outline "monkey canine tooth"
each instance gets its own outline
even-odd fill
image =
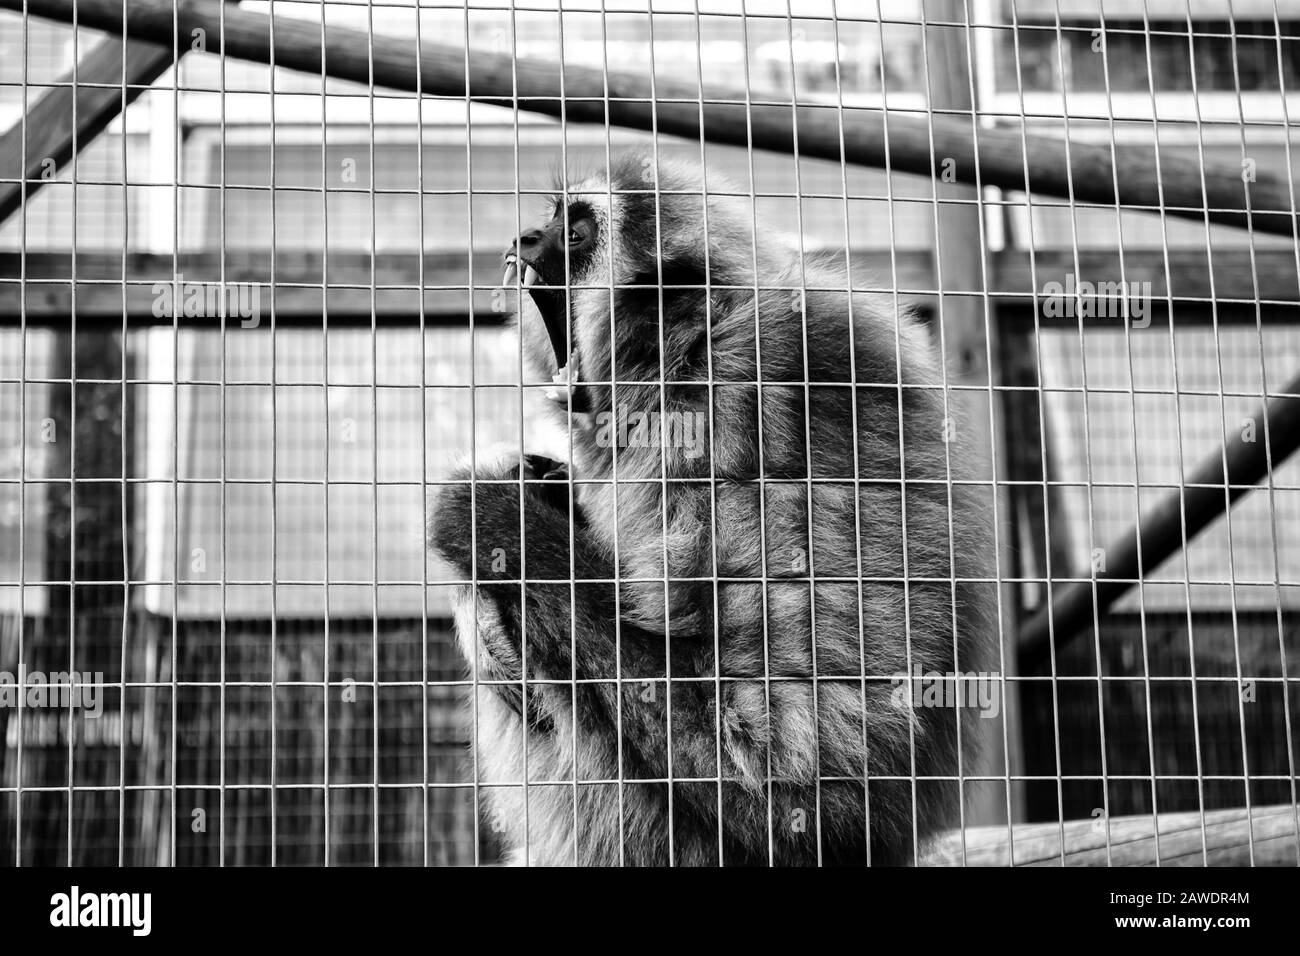
[[[548,399],[561,403],[565,402],[571,390],[569,375],[569,365],[567,364],[552,375],[552,385],[545,390],[545,394]]]

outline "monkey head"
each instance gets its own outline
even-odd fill
[[[525,331],[531,357],[543,368],[553,372],[557,380],[567,381],[573,336],[571,296],[574,287],[588,272],[608,231],[608,221],[588,199],[575,197],[566,202],[562,198],[553,200],[549,219],[540,226],[524,230],[505,255],[504,285],[509,288],[518,283],[531,299],[542,324],[543,339],[550,351],[538,347],[536,327],[525,325]]]
[[[578,335],[574,320],[579,292],[603,284],[608,298],[610,219],[609,188],[589,181],[579,189],[557,188],[557,194],[551,197],[546,221],[522,232],[506,252],[503,284],[509,289],[517,284],[535,307],[531,313],[521,299],[520,324],[527,355],[534,370],[563,388],[579,381]],[[562,394],[558,389],[551,394],[557,398]]]
[[[749,282],[753,227],[726,196],[705,198],[703,175],[689,164],[656,160],[641,152],[615,158],[609,171],[557,184],[546,221],[523,232],[506,252],[504,285],[527,292],[536,312],[521,307],[520,325],[527,355],[544,378],[562,386],[553,394],[573,412],[594,413],[609,399],[610,388],[592,387],[612,380],[649,382],[685,377],[681,365],[688,355],[697,358],[706,334],[705,285]],[[727,243],[727,255],[720,254],[720,243]]]

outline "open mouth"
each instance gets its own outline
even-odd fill
[[[512,250],[506,254],[502,282],[504,288],[513,288],[517,285],[528,291],[543,320],[554,355],[557,371],[552,379],[560,389],[566,388],[571,382],[569,342],[567,290],[541,273],[533,264],[523,259]],[[572,371],[576,374],[576,356],[571,356],[574,360]]]

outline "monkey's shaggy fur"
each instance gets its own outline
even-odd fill
[[[793,239],[754,226],[748,201],[710,195],[704,208],[702,171],[633,154],[557,198],[556,217],[589,216],[598,237],[590,254],[569,257],[572,407],[560,412],[572,438],[571,483],[534,457],[480,466],[477,485],[447,485],[433,508],[430,544],[472,583],[459,589],[457,628],[466,655],[478,663],[478,767],[491,812],[516,852],[542,864],[683,864],[908,863],[928,835],[952,821],[958,802],[958,723],[965,774],[973,773],[970,710],[898,706],[897,674],[977,669],[990,627],[991,587],[958,579],[985,576],[985,507],[966,484],[967,458],[953,436],[937,355],[924,327],[887,296],[850,295],[842,257],[801,257]],[[650,412],[696,416],[705,426],[703,455],[663,442],[619,448],[617,423]],[[525,329],[531,357],[545,370],[546,339]],[[520,562],[520,472],[527,549]]]

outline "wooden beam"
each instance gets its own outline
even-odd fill
[[[1260,431],[1247,440],[1241,432],[1230,430],[1224,444],[1188,475],[1179,489],[1167,493],[1136,525],[1105,549],[1105,569],[1098,571],[1089,569],[1076,572],[1079,579],[1061,585],[1049,605],[1046,601],[1025,624],[1017,637],[1021,670],[1032,673],[1048,658],[1051,646],[1060,647],[1079,634],[1093,630],[1094,613],[1099,617],[1139,581],[1159,568],[1170,556],[1184,549],[1198,534],[1227,511],[1235,501],[1253,489],[1300,448],[1300,396],[1300,376],[1289,382],[1272,386],[1280,395],[1271,399],[1252,416]],[[1070,568],[1055,569],[1058,577],[1070,576]]]
[[[173,63],[172,46],[134,40],[107,39],[92,48],[75,67],[57,80],[59,85],[45,93],[12,128],[0,136],[0,179],[9,181],[0,182],[0,224],[13,214],[95,137]]]
[[[126,312],[134,322],[171,322],[171,316],[154,317],[155,284],[172,282],[174,268],[187,282],[214,283],[223,280],[229,284],[252,283],[263,287],[263,306],[273,287],[277,322],[319,324],[322,313],[322,284],[328,282],[329,321],[343,323],[370,322],[372,280],[376,287],[375,306],[381,324],[419,321],[420,258],[416,253],[381,254],[373,260],[369,253],[331,253],[326,260],[319,252],[291,251],[276,254],[272,285],[272,257],[267,250],[230,250],[225,253],[187,253],[178,255],[127,253]],[[72,308],[71,256],[65,253],[0,253],[0,324],[17,323],[21,313],[36,324],[66,323]],[[475,253],[472,266],[464,254],[425,254],[423,275],[425,314],[429,321],[465,322],[470,310],[486,319],[495,314],[494,290],[501,278],[501,258],[495,254]],[[119,324],[123,313],[122,253],[77,253],[76,304],[78,319],[99,319]],[[897,259],[899,282],[903,288],[933,289],[932,257],[928,251],[900,253]],[[863,284],[876,281],[867,277],[889,275],[889,252],[854,253],[855,273]],[[27,278],[25,289],[19,279],[24,258]]]
[[[1214,289],[1203,249],[1172,250],[1168,259],[1176,307],[1186,304],[1178,319],[1193,322],[1190,306],[1210,299],[1212,290],[1220,301],[1300,303],[1292,251],[1259,249],[1256,254],[1259,288],[1251,282],[1247,250],[1220,252],[1214,254]],[[344,289],[337,286],[369,287],[371,280],[371,256],[364,252],[331,252],[326,263],[318,252],[294,251],[280,251],[274,259],[278,311],[284,318],[320,316],[320,285],[327,280],[340,317],[344,314],[343,302],[356,301],[368,317],[368,288]],[[66,253],[26,253],[26,312],[33,321],[67,318],[71,303],[71,256]],[[78,252],[78,317],[120,319],[122,310],[121,252]],[[227,283],[251,282],[271,285],[271,256],[267,250],[232,249],[225,252],[181,253],[176,259],[176,269],[190,281],[218,282],[223,259]],[[1024,307],[1000,317],[1025,320],[1034,301],[1029,252],[1011,249],[992,254],[989,296],[999,305]],[[463,287],[470,281],[469,258],[463,254],[430,253],[425,255],[425,285],[430,314],[465,313],[465,302],[456,303],[447,287]],[[141,319],[151,312],[153,283],[172,280],[172,255],[132,253],[126,255],[127,309],[133,319]],[[932,304],[937,282],[929,250],[900,250],[896,258],[900,290],[922,305]],[[1168,294],[1163,253],[1159,250],[1125,251],[1125,269],[1130,282],[1150,281],[1153,304],[1161,307]],[[17,321],[21,303],[21,253],[0,253],[0,324]],[[375,285],[415,288],[421,278],[415,253],[387,253],[375,259]],[[1060,249],[1033,253],[1039,296],[1047,282],[1065,283],[1075,270],[1073,254]],[[892,272],[887,250],[857,250],[853,254],[855,280],[860,287],[874,288]],[[491,309],[491,289],[499,279],[500,260],[495,254],[475,252],[473,278],[478,312]],[[1111,250],[1081,253],[1078,280],[1107,283],[1119,275],[1119,255]],[[945,269],[946,290],[974,294],[975,290],[963,289]],[[1219,321],[1254,320],[1254,312],[1239,317],[1222,308]]]
[[[125,262],[126,276],[129,282],[148,283],[170,281],[175,271],[191,281],[242,283],[312,284],[341,285],[418,286],[421,260],[417,253],[383,253],[373,257],[367,252],[330,252],[327,257],[314,250],[283,250],[272,255],[271,250],[238,248],[221,251],[170,253],[126,253]],[[28,279],[71,279],[72,256],[67,253],[0,252],[0,279],[18,279],[21,262],[25,259]],[[470,257],[461,253],[428,253],[424,255],[425,285],[464,285],[470,280]],[[95,251],[76,254],[76,273],[79,280],[121,280],[123,268],[122,252]],[[491,285],[501,280],[503,262],[499,254],[477,253],[473,257],[473,280]]]
[[[1158,858],[1161,866],[1246,866],[1252,864],[1251,843],[1253,839],[1253,865],[1295,866],[1300,858],[1297,840],[1297,807],[1287,805],[1208,811],[1203,815],[1196,811],[1115,817],[1106,825],[1092,819],[1014,825],[1009,832],[1006,825],[966,828],[964,843],[960,831],[943,835],[922,859],[922,866],[1008,866],[1010,847],[1014,845],[1014,866],[1155,866]],[[1109,833],[1109,856],[1107,850],[1107,829]]]
[[[1161,249],[1125,249],[1122,254],[1123,274],[1130,284],[1149,283],[1150,296],[1157,307],[1172,291],[1175,302],[1196,300],[1235,301],[1252,304],[1259,301],[1291,303],[1300,302],[1300,288],[1293,249],[1255,249],[1255,275],[1252,279],[1250,248],[1216,248],[1210,256],[1204,248],[1171,249],[1167,259]],[[1076,268],[1075,253],[1068,249],[1040,250],[1030,253],[1014,249],[1000,255],[995,293],[1040,293],[1050,281],[1064,286],[1071,277],[1076,284],[1081,280],[1095,284],[1119,282],[1121,254],[1113,250],[1079,250]]]
[[[369,324],[372,305],[371,283],[375,284],[374,308],[384,325],[418,323],[422,297],[428,322],[466,322],[471,309],[484,321],[495,316],[492,288],[501,278],[500,258],[494,255],[475,255],[472,276],[468,256],[426,254],[423,297],[420,292],[420,268],[417,254],[387,254],[374,259],[367,253],[332,253],[326,259],[318,252],[280,252],[273,258],[266,249],[225,253],[145,254],[126,255],[127,286],[122,285],[123,257],[121,253],[77,253],[76,311],[79,320],[100,320],[118,325],[125,311],[133,323],[173,324],[172,314],[154,315],[160,285],[170,284],[177,273],[188,283],[258,286],[261,328],[269,326],[273,298],[277,324],[319,324],[326,310],[331,324]],[[17,253],[0,254],[0,325],[17,321],[21,313],[33,324],[66,324],[72,308],[71,256],[64,254],[26,253],[26,287],[18,281],[21,256]],[[195,319],[182,317],[179,323],[193,328]]]
[[[1101,145],[1070,141],[1011,128],[980,130],[977,144],[968,118],[813,103],[751,102],[752,90],[709,88],[704,103],[696,83],[477,52],[467,67],[463,47],[415,41],[405,37],[376,37],[363,30],[330,26],[323,41],[320,20],[227,9],[223,26],[219,0],[129,0],[124,26],[128,36],[170,45],[175,37],[205,31],[208,52],[371,85],[451,97],[563,117],[566,122],[613,125],[789,153],[798,141],[799,154],[880,168],[888,157],[894,169],[930,177],[949,160],[959,180],[974,184],[977,168],[983,184],[1089,202],[1163,209],[1168,215],[1217,222],[1295,237],[1298,225],[1285,179],[1267,175],[1245,184],[1238,165],[1202,162],[1197,155],[1163,147],[1160,143]],[[81,25],[117,33],[123,32],[124,0],[0,0],[0,7],[70,23],[75,13]]]

